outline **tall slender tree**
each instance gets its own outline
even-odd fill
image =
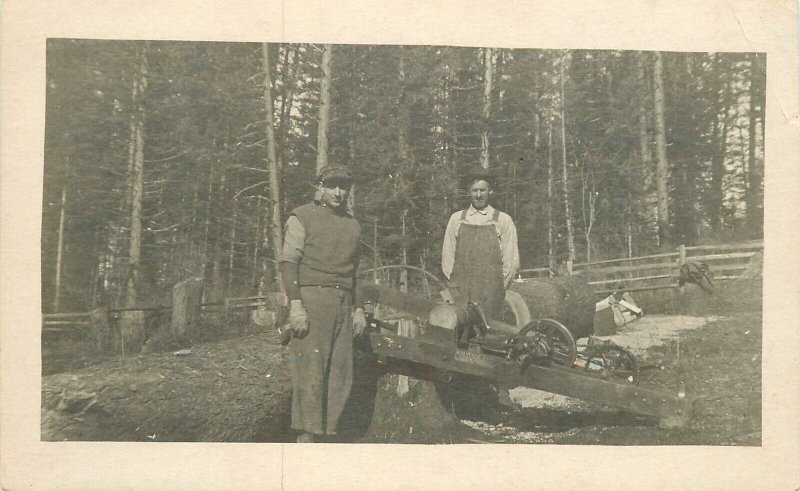
[[[560,64],[560,75],[559,79],[560,85],[561,133],[562,173],[562,185],[567,236],[567,262],[569,270],[576,258],[571,206],[567,153],[566,126],[566,103],[565,80],[566,76],[565,67],[568,55],[565,51],[562,56]]]
[[[331,73],[332,45],[326,44],[323,48],[321,67],[322,75],[320,90],[319,114],[317,138],[317,150],[316,171],[318,172],[323,168],[328,165],[328,129],[330,121],[330,112],[331,104],[330,99]]]
[[[481,164],[483,168],[489,169],[490,165],[490,152],[489,129],[491,125],[490,119],[491,115],[494,68],[493,50],[485,47],[482,51],[483,56],[484,72],[482,124],[481,139]]]
[[[654,99],[657,155],[657,171],[656,175],[658,220],[659,228],[659,245],[663,250],[671,247],[668,186],[668,168],[666,134],[663,64],[661,52],[654,52]]]

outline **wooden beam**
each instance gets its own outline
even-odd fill
[[[643,277],[629,278],[622,278],[590,282],[587,283],[590,285],[595,285],[615,283],[628,283],[636,281],[640,281],[656,279],[668,278],[672,278],[676,275],[670,274],[665,274],[661,275],[655,275]]]
[[[624,263],[634,261],[638,261],[652,259],[662,258],[673,257],[677,258],[678,254],[676,253],[661,253],[658,254],[628,258],[624,258],[590,262],[582,263],[577,263],[572,266],[575,268],[585,268],[589,266],[604,264],[620,263]]]
[[[753,249],[763,249],[764,245],[763,240],[759,240],[753,241],[733,244],[707,245],[685,247],[687,251],[718,250],[730,250]]]
[[[646,264],[631,266],[626,266],[608,267],[588,270],[588,273],[594,275],[612,273],[621,273],[633,271],[637,271],[657,269],[673,269],[677,270],[679,267],[676,263],[668,262],[664,262],[660,263]]]
[[[755,254],[755,252],[742,252],[738,253],[716,254],[697,256],[688,256],[686,259],[689,261],[714,261],[732,259],[737,259],[752,258]]]
[[[41,315],[45,320],[50,319],[56,320],[78,318],[91,316],[91,312],[84,312],[80,313],[68,313],[46,314]]]
[[[654,290],[665,289],[678,288],[678,283],[672,283],[674,284],[658,285],[641,287],[631,288],[625,288],[625,292],[649,291]],[[619,290],[610,289],[608,290],[600,290],[594,291],[594,294],[599,295],[607,295],[618,291]]]
[[[519,363],[475,351],[459,349],[455,347],[426,342],[423,336],[413,339],[395,335],[374,333],[369,335],[373,353],[384,356],[407,360],[440,369],[489,379],[511,386],[524,386],[619,408],[635,413],[657,417],[664,427],[682,427],[687,423],[690,402],[687,398],[654,389],[622,382],[603,380],[583,374],[580,370],[553,366],[547,367],[532,365],[523,369]]]

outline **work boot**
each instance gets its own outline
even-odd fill
[[[312,433],[302,432],[297,438],[297,443],[312,443],[316,442],[316,438],[314,434]]]

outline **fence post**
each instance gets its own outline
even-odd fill
[[[678,248],[679,258],[679,266],[683,266],[686,262],[686,249],[684,244],[680,244]]]
[[[203,280],[199,278],[191,278],[178,283],[173,287],[171,325],[171,334],[179,338],[186,336],[186,334],[191,332],[200,314],[200,306],[203,287]]]
[[[109,312],[107,307],[103,306],[95,309],[90,312],[91,330],[93,337],[95,341],[97,350],[102,353],[107,353],[110,349],[110,329]]]

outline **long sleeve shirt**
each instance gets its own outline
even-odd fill
[[[510,216],[504,212],[499,212],[498,220],[494,224],[497,230],[500,246],[504,283],[506,288],[516,275],[520,267],[520,263],[516,228]],[[449,280],[453,270],[458,232],[461,222],[462,211],[457,211],[450,218],[445,233],[442,251],[442,271]],[[471,206],[467,211],[465,221],[470,224],[479,225],[485,225],[490,223],[495,211],[492,206],[488,204],[483,210],[478,210]]]

